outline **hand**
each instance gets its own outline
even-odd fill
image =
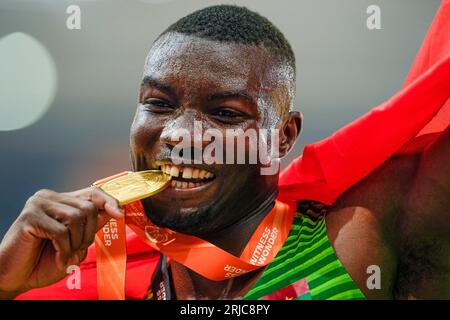
[[[48,286],[60,280],[66,276],[66,269],[69,265],[78,264],[87,256],[87,249],[93,242],[97,231],[112,218],[118,219],[123,218],[123,213],[117,201],[97,187],[90,187],[70,193],[59,193],[48,190],[41,190],[28,199],[23,210],[6,234],[0,245],[0,296],[9,298],[33,288]]]

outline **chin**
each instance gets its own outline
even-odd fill
[[[216,222],[218,221],[217,216],[210,208],[210,206],[196,207],[184,207],[180,206],[175,209],[173,203],[166,205],[153,200],[143,201],[144,207],[148,217],[156,226],[163,228],[167,228],[182,233],[192,235],[199,235],[208,233],[217,228]]]

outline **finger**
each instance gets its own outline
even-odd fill
[[[70,239],[70,247],[72,251],[78,250],[83,242],[84,234],[84,230],[86,223],[86,214],[78,208],[70,206],[66,204],[39,197],[35,200],[41,209],[44,211],[46,215],[58,221],[64,225],[69,229]]]
[[[86,211],[86,216],[83,241],[80,249],[86,249],[93,243],[95,239],[95,235],[97,231],[97,219],[99,211],[92,202],[84,200],[79,200],[83,202],[80,209]]]
[[[54,213],[53,217],[60,221],[62,221],[68,225],[73,225],[70,231],[75,231],[75,233],[71,232],[72,246],[72,250],[77,250],[80,248],[86,248],[93,243],[97,229],[97,218],[98,210],[92,201],[84,200],[90,198],[90,188],[86,188],[81,190],[69,193],[58,193],[51,190],[46,190],[46,189],[38,191],[35,195],[37,198],[41,198],[68,205],[79,209],[80,213],[83,217],[75,217],[75,222],[72,222],[71,215],[67,215],[63,212],[59,212],[56,216]],[[81,240],[76,236],[80,235]]]
[[[50,200],[46,200],[41,203],[41,207],[47,215],[63,224],[69,229],[70,239],[71,251],[75,252],[80,248],[83,242],[86,223],[86,213],[78,208],[61,203]]]
[[[77,265],[81,263],[86,257],[88,252],[88,249],[86,248],[82,249],[81,249],[75,252],[69,260],[67,264],[68,266],[73,265]]]
[[[97,230],[97,216],[99,211],[95,205],[90,201],[84,200],[76,197],[63,194],[60,198],[60,201],[71,206],[75,207],[80,210],[82,217],[82,225],[79,227],[83,228],[82,237],[80,247],[76,246],[71,249],[76,250],[89,247],[93,242],[95,238],[95,234]]]
[[[117,200],[112,197],[99,188],[94,186],[85,189],[73,192],[67,194],[86,200],[93,202],[96,207],[100,210],[104,210],[107,214],[116,219],[120,219],[124,217],[123,210]]]
[[[34,218],[29,219],[26,227],[26,231],[36,237],[43,239],[49,239],[52,243],[55,253],[55,263],[59,270],[63,270],[72,254],[71,251],[69,230],[66,226],[45,214],[41,214],[38,216],[34,214]]]
[[[97,217],[96,224],[96,231],[99,231],[105,224],[111,220],[111,217],[104,211],[99,211],[99,213]]]

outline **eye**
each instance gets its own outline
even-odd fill
[[[153,98],[153,99],[146,100],[143,104],[144,107],[148,110],[152,112],[160,113],[169,112],[173,111],[174,107],[172,104],[164,100],[158,99]]]
[[[217,110],[211,115],[220,121],[228,122],[233,121],[233,122],[238,121],[244,118],[244,115],[240,112],[233,109],[226,108],[222,108]]]

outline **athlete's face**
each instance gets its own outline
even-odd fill
[[[280,156],[284,155],[294,142],[300,128],[300,115],[285,112],[288,101],[288,71],[279,66],[264,48],[234,43],[223,43],[170,32],[158,40],[149,52],[144,69],[144,78],[140,90],[138,106],[130,134],[133,169],[137,171],[158,168],[171,173],[173,177],[172,185],[160,193],[143,201],[148,215],[158,225],[185,233],[198,235],[218,230],[235,222],[276,191],[278,175],[261,175],[261,163],[251,164],[218,164],[186,164],[174,166],[171,151],[181,140],[173,135],[181,129],[187,130],[192,139],[192,147],[201,153],[212,143],[203,133],[210,129],[222,134],[224,150],[226,147],[226,129],[241,129],[245,132],[250,129],[280,129]],[[250,146],[247,142],[243,151],[249,160]],[[188,151],[183,149],[183,158],[188,157]],[[223,155],[224,163],[227,157],[225,149]]]

